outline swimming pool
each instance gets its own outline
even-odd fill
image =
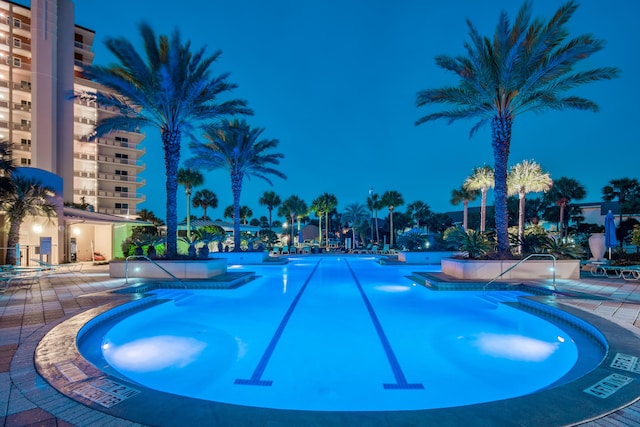
[[[563,322],[551,322],[510,305],[524,293],[499,291],[433,292],[408,280],[411,269],[379,265],[370,257],[294,257],[287,266],[242,267],[257,272],[257,279],[235,290],[171,291],[158,290],[157,298],[178,297],[107,323],[86,328],[78,342],[81,353],[99,367],[143,386],[173,394],[224,403],[267,408],[324,411],[400,411],[453,407],[506,399],[526,395],[575,380],[597,366],[606,355],[603,346]]]

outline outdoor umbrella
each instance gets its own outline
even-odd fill
[[[609,251],[609,259],[611,259],[611,248],[617,246],[618,242],[616,236],[616,228],[613,215],[611,211],[609,211],[605,218],[605,245]]]

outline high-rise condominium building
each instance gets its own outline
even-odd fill
[[[74,23],[74,4],[69,0],[31,0],[31,8],[10,1],[0,0],[0,140],[10,141],[15,165],[39,168],[57,175],[63,179],[63,198],[66,203],[89,204],[96,212],[127,216],[135,216],[138,205],[145,197],[139,192],[145,181],[139,175],[144,168],[141,158],[145,152],[140,145],[143,134],[130,132],[119,132],[95,139],[90,138],[98,120],[114,112],[102,108],[90,97],[70,97],[72,93],[78,94],[95,92],[99,86],[81,76],[82,65],[91,64],[94,58],[92,48],[95,32]]]

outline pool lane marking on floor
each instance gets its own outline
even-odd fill
[[[395,355],[386,335],[378,318],[355,273],[347,260],[345,259],[346,264],[357,286],[382,345],[396,381],[396,384],[383,384],[384,389],[424,389],[424,385],[421,383],[408,383],[400,365]]]
[[[244,385],[272,386],[273,380],[262,380],[261,378],[265,370],[271,356],[276,347],[281,336],[285,329],[290,318],[312,277],[315,273],[321,261],[320,259],[316,264],[308,277],[287,310],[271,340],[264,352],[250,379],[236,379],[233,384]]]

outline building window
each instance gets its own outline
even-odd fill
[[[127,209],[129,208],[128,203],[115,203],[115,208],[118,209]]]
[[[21,144],[24,145],[31,145],[31,140],[29,139],[22,138],[21,140]]]
[[[127,193],[128,193],[128,187],[126,187],[116,186],[115,189],[116,192]]]
[[[16,18],[14,18],[13,23],[14,27],[19,28],[21,28],[21,20]]]
[[[115,174],[118,175],[126,176],[128,175],[128,171],[124,170],[115,170]]]
[[[17,38],[14,38],[13,41],[13,46],[17,48],[21,48],[21,39]]]
[[[119,153],[115,153],[115,157],[118,158],[124,159],[128,159],[128,154]]]
[[[31,159],[23,158],[19,159],[21,160],[21,164],[24,165],[31,165]]]

